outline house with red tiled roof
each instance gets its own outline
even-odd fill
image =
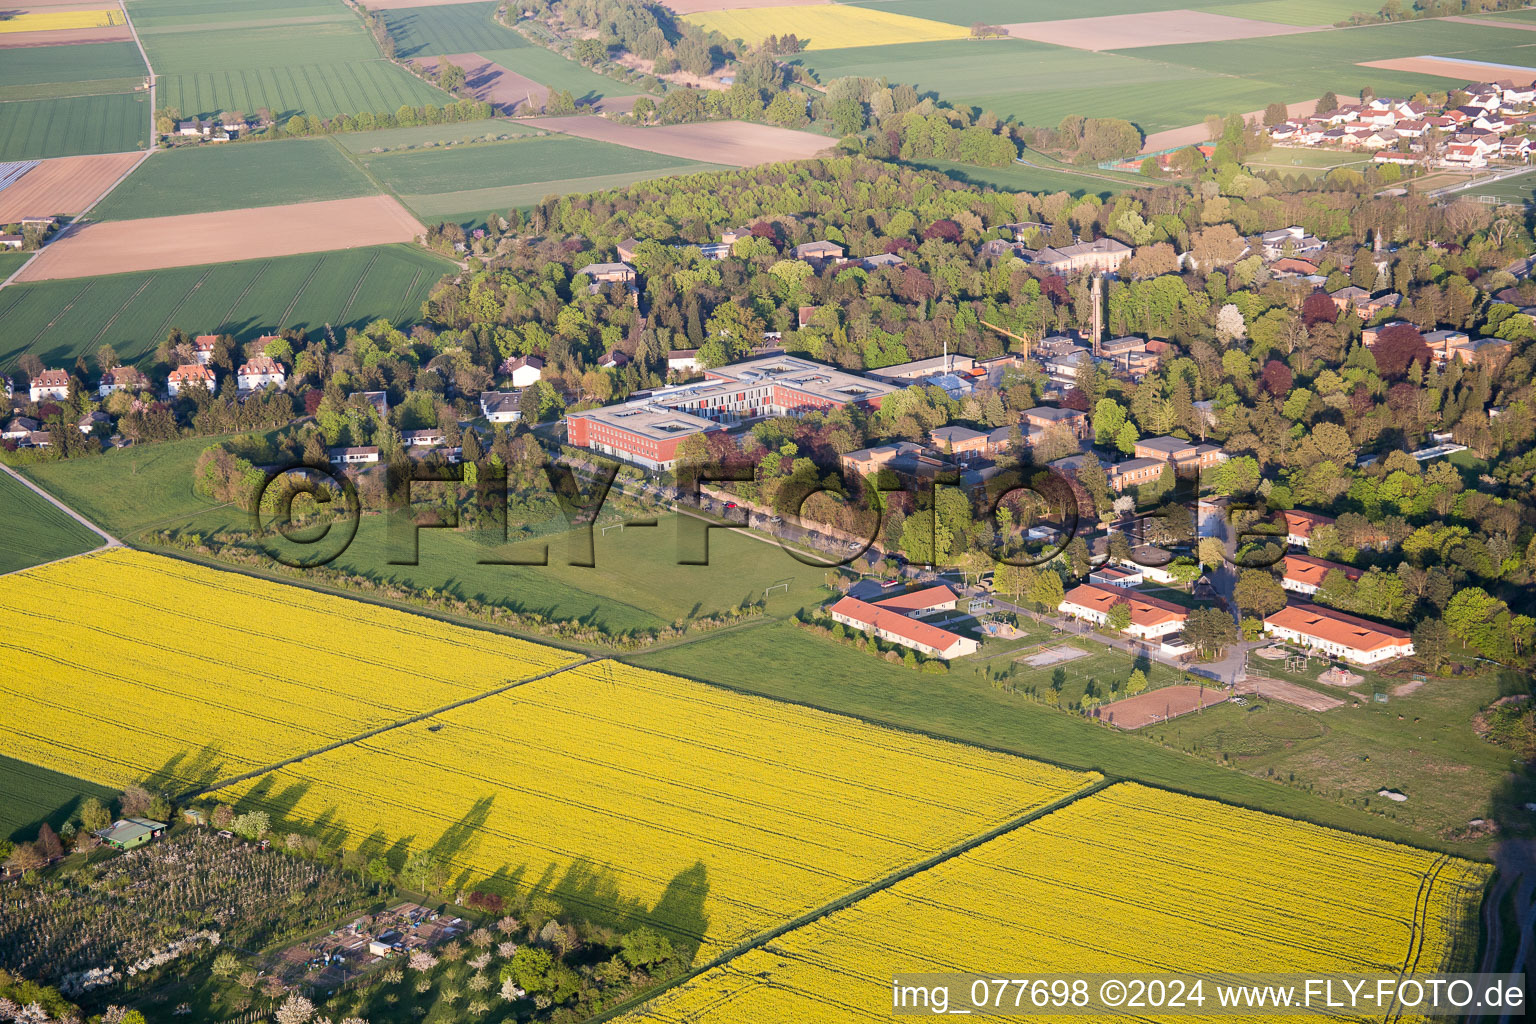
[[[1406,631],[1312,604],[1299,603],[1287,606],[1265,618],[1264,629],[1267,634],[1360,665],[1371,665],[1415,653],[1412,638]]]
[[[1287,554],[1284,559],[1281,584],[1285,589],[1305,595],[1315,594],[1328,573],[1335,570],[1343,572],[1349,580],[1358,580],[1362,575],[1362,571],[1349,566],[1302,554]]]
[[[1282,513],[1287,529],[1287,542],[1290,546],[1305,548],[1310,546],[1312,531],[1319,526],[1336,522],[1333,518],[1314,513],[1296,510],[1289,510]]]
[[[35,403],[45,400],[67,400],[70,393],[70,381],[67,371],[56,369],[50,369],[42,371],[29,382],[30,400]]]
[[[195,336],[192,345],[195,362],[201,365],[205,365],[210,361],[219,336],[210,334]]]
[[[843,597],[827,610],[834,620],[857,631],[869,633],[883,640],[913,649],[931,657],[948,660],[974,653],[980,648],[978,642],[906,614],[894,607],[888,607],[888,601],[870,603],[850,597]]]
[[[179,366],[169,374],[167,385],[168,394],[174,397],[191,388],[200,388],[211,393],[215,389],[216,379],[214,371],[206,366],[195,363]]]
[[[1187,609],[1161,599],[1127,592],[1123,587],[1081,584],[1066,594],[1057,610],[1063,614],[1102,625],[1106,623],[1111,609],[1117,604],[1126,603],[1129,607],[1131,621],[1125,632],[1144,639],[1153,639],[1176,633],[1182,629],[1188,617]]]

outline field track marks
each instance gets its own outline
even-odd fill
[[[23,567],[15,572],[29,571],[106,548],[122,546],[121,541],[78,512],[58,498],[20,473],[5,465],[0,464],[0,470],[8,475],[102,539],[104,543],[89,551],[81,552],[38,565]]]
[[[336,318],[338,322],[345,322],[347,315],[361,290],[366,278],[378,261],[379,257],[379,250],[374,250],[368,263],[359,274],[357,282]],[[415,283],[413,279],[412,286],[413,291]]]
[[[210,267],[170,310],[153,337],[160,338],[165,336],[174,318],[192,295],[199,289],[214,269]]]
[[[244,289],[225,312],[218,324],[221,328],[230,324],[232,316],[241,303],[271,266],[271,260],[263,261],[260,268]]]
[[[1119,779],[1103,778],[981,833],[972,836],[922,861],[898,869],[881,877],[857,890],[770,929],[722,952],[710,961],[696,966],[662,985],[611,1008],[593,1019],[600,1022],[610,1021],[635,1008],[695,979],[708,971],[724,966],[745,953],[764,947],[779,937],[860,902],[903,881],[942,865],[985,844],[1026,826],[1079,800],[1093,795],[1115,784]]]
[[[280,332],[287,326],[288,319],[312,281],[326,262],[326,257],[322,255],[317,261],[309,274],[298,288],[289,304],[280,317],[275,329]]]
[[[104,336],[126,308],[156,279],[158,275],[150,275],[118,308],[92,339],[91,344],[95,344]]]
[[[78,292],[73,295],[68,303],[63,306],[52,319],[45,324],[28,342],[27,349],[36,344],[45,333],[53,328],[61,318],[65,316],[78,300],[91,290],[95,282],[90,281]]]

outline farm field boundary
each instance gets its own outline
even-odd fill
[[[469,52],[455,54],[412,58],[411,63],[434,75],[441,63],[447,61],[465,70],[465,87],[479,100],[490,102],[498,113],[510,116],[518,113],[520,106],[523,113],[540,112],[548,102],[549,89],[542,84],[493,62],[477,53]]]
[[[368,197],[126,221],[97,222],[70,230],[49,245],[17,277],[18,282],[33,282],[116,273],[165,269],[256,258],[267,258],[412,241],[426,232],[424,226],[390,196]]]
[[[0,102],[0,161],[49,158],[129,151],[146,148],[148,127],[147,92],[129,92]]]
[[[1223,41],[1303,33],[1314,29],[1193,10],[1171,10],[1058,20],[1006,24],[1001,26],[1016,38],[1093,51],[1116,50],[1146,46]]]
[[[682,177],[714,171],[731,169],[721,165],[688,163],[669,167],[576,178],[567,178],[523,184],[431,194],[401,194],[400,200],[419,217],[432,222],[462,219],[480,220],[492,214],[505,214],[509,209],[533,206],[550,194],[568,195],[589,193],[625,187],[634,183],[659,178]]]
[[[764,163],[807,159],[831,148],[835,140],[812,133],[747,122],[725,121],[651,127],[618,124],[604,119],[585,116],[541,118],[536,123],[539,127],[583,138],[613,143],[631,148],[704,162],[741,167]]]
[[[42,161],[13,184],[0,191],[0,223],[13,223],[24,217],[43,216],[75,216],[88,208],[143,157],[143,153],[119,153],[56,158]]]
[[[1209,128],[1202,123],[1155,133],[1146,136],[1140,154],[1154,153],[1180,146],[1198,145],[1209,140]],[[1304,100],[1287,104],[1287,115],[1292,118],[1310,115],[1316,109],[1316,100]],[[1264,117],[1265,110],[1255,110],[1242,115],[1247,120]],[[1338,96],[1339,101],[1343,103],[1358,102],[1358,97]]]
[[[1527,31],[1536,31],[1536,23],[1531,23],[1514,20],[1494,20],[1490,18],[1483,18],[1463,16],[1453,16],[1442,19],[1452,22],[1498,28],[1512,28]]]
[[[706,30],[718,30],[729,38],[739,38],[751,45],[757,45],[770,35],[795,34],[805,50],[832,49],[846,45],[849,39],[858,39],[861,45],[872,46],[969,38],[969,30],[948,23],[898,13],[886,8],[871,8],[834,4],[702,11],[683,16],[683,20]]]
[[[1431,56],[1420,56],[1361,62],[1360,66],[1454,79],[1466,82],[1478,81],[1492,77],[1507,77],[1511,71],[1524,73],[1536,78],[1536,68],[1513,65],[1506,65]],[[1512,27],[1501,25],[1496,27]]]
[[[6,515],[0,525],[0,576],[82,554],[106,544],[117,543],[61,504],[45,491],[4,465],[0,467],[0,503],[6,508]]]

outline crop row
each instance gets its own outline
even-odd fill
[[[98,782],[119,785],[148,778],[176,791],[248,771],[577,660],[567,652],[360,603],[123,549],[115,549],[9,576],[7,590],[12,609],[0,644],[6,667],[0,678],[0,696],[9,712],[0,726],[0,744],[9,756]]]
[[[888,1019],[892,975],[903,972],[1001,972],[990,976],[1113,973],[1293,972],[1394,975],[1402,970],[1431,972],[1448,967],[1459,924],[1477,903],[1489,871],[1485,865],[1127,783],[1109,787],[752,951],[670,993],[630,1019],[695,1024],[743,1020],[842,1021]]]
[[[461,888],[495,875],[547,893],[572,910],[620,924],[652,923],[680,942],[716,952],[1092,783],[1096,776],[893,731],[605,661],[571,670],[295,765],[232,789],[227,797],[290,815],[298,823],[325,818],[335,840],[384,850],[398,842],[438,856]]]

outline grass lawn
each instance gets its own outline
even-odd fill
[[[1371,159],[1362,159],[1357,153],[1307,148],[1272,147],[1261,151],[1245,162],[1247,166],[1264,170],[1274,170],[1286,173],[1326,172],[1336,167],[1363,166],[1371,163]]]
[[[124,362],[136,362],[147,356],[174,326],[193,333],[230,332],[245,341],[292,326],[305,331],[320,331],[327,322],[338,332],[383,316],[398,324],[413,324],[429,291],[452,265],[419,249],[402,245],[355,249],[195,267],[13,285],[0,292],[0,370],[10,368],[27,351],[35,352],[48,365],[70,365],[78,355],[92,353],[103,344],[112,344]]]
[[[1519,175],[1467,190],[1464,195],[1484,195],[1493,196],[1510,203],[1529,205],[1536,201],[1536,172],[1528,171]]]
[[[82,800],[95,796],[106,804],[116,797],[116,791],[79,779],[0,755],[0,838],[15,841],[34,839],[41,823],[46,820],[56,831],[68,820]]]
[[[139,150],[146,147],[149,115],[147,93],[123,93],[0,102],[0,161],[7,161]]]
[[[1024,155],[1034,166],[1016,163],[1005,167],[980,167],[948,161],[931,160],[910,162],[910,166],[938,171],[956,180],[970,184],[1017,192],[1067,192],[1075,196],[1091,194],[1107,197],[1130,189],[1146,187],[1155,183],[1148,179],[1125,180],[1129,177],[1093,169],[1085,173],[1077,173],[1054,161],[1049,162],[1039,154],[1029,152]]]
[[[153,154],[91,212],[94,220],[120,220],[218,211],[301,202],[350,198],[377,194],[373,184],[329,140],[321,138],[238,143],[177,148]]]
[[[696,165],[688,160],[560,134],[552,134],[503,142],[436,150],[359,156],[362,163],[374,176],[405,197],[545,182],[558,183],[570,179],[610,173],[620,169],[626,173]],[[545,191],[572,191],[556,186]]]
[[[1312,687],[1346,699],[1345,706],[1325,712],[1310,712],[1277,701],[1251,698],[1247,709],[1230,704],[1148,728],[1155,737],[1194,751],[1200,757],[1229,764],[1251,775],[1276,779],[1339,802],[1370,809],[1417,830],[1434,835],[1493,813],[1495,794],[1505,791],[1507,773],[1513,770],[1512,753],[1483,740],[1473,732],[1472,716],[1503,693],[1498,676],[1488,674],[1474,679],[1432,677],[1420,689],[1402,696],[1390,695],[1386,704],[1367,701],[1356,707],[1347,692],[1313,683]],[[1396,803],[1375,795],[1384,787],[1407,795],[1407,802]],[[1528,776],[1523,800],[1533,799]],[[1369,680],[1360,691],[1368,693],[1374,688]]]
[[[7,512],[0,520],[0,574],[58,559],[93,548],[103,543],[99,537],[9,475],[0,473],[0,506]]]
[[[491,141],[527,135],[541,135],[548,134],[535,126],[508,120],[492,118],[483,120],[348,133],[331,136],[332,140],[352,153],[363,154],[375,150],[407,150],[415,147]]]
[[[946,675],[931,675],[892,665],[863,652],[828,641],[787,622],[735,630],[662,651],[624,658],[636,664],[732,688],[828,709],[878,722],[987,746],[1080,769],[1091,769],[1281,814],[1394,839],[1444,845],[1445,841],[1412,833],[1403,822],[1342,805],[1318,795],[1251,776],[1165,746],[1139,734],[1127,734],[1004,691],[963,667]]]

